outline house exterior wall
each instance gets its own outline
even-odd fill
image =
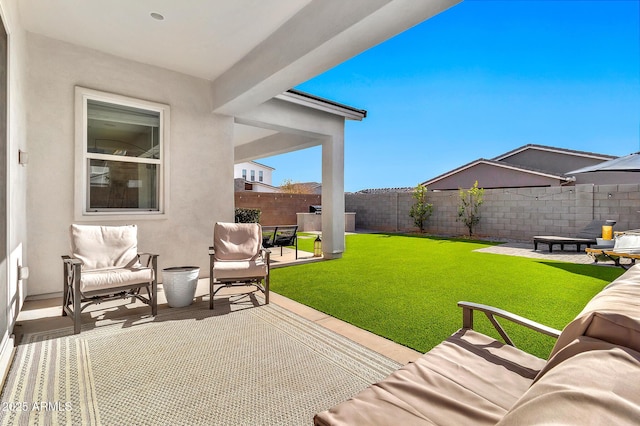
[[[640,184],[580,185],[573,187],[551,187],[500,189],[485,189],[484,202],[480,209],[481,220],[475,233],[480,236],[501,240],[530,241],[534,235],[554,235],[569,236],[574,235],[593,219],[612,219],[618,222],[613,230],[640,229]],[[418,230],[408,212],[414,201],[411,193],[386,193],[382,194],[345,194],[345,209],[356,213],[356,228],[394,232],[414,232]],[[463,224],[456,221],[459,201],[458,191],[428,192],[428,201],[434,205],[433,214],[426,224],[426,232],[436,235],[453,236],[465,235],[467,231]]]
[[[489,188],[521,187],[544,186],[552,186],[559,185],[559,181],[552,178],[519,171],[482,163],[473,166],[428,185],[428,190],[456,190],[459,188],[471,188],[477,179],[480,187]]]
[[[527,149],[499,161],[538,170],[542,170],[559,174],[564,174],[569,171],[601,163],[603,160],[557,152],[534,149]]]
[[[27,184],[29,165],[18,165],[18,149],[29,153],[30,149],[27,139],[27,119],[26,88],[27,62],[26,33],[20,25],[17,0],[0,0],[0,13],[9,37],[8,54],[8,108],[6,157],[7,161],[7,182],[2,182],[7,191],[7,208],[6,212],[7,228],[7,258],[2,260],[7,265],[2,271],[4,278],[0,282],[7,287],[7,299],[2,301],[1,314],[6,315],[8,328],[0,330],[0,375],[8,368],[13,342],[11,336],[19,311],[26,296],[26,281],[18,279],[18,265],[28,265],[27,219]]]
[[[233,117],[212,114],[209,86],[207,81],[116,57],[37,35],[27,33],[28,65],[28,83],[26,103],[29,113],[27,123],[30,160],[29,167],[27,217],[29,223],[28,256],[30,264],[29,295],[56,293],[62,291],[62,281],[53,271],[61,270],[60,255],[69,252],[69,227],[74,221],[74,86],[79,86],[170,105],[171,111],[169,153],[171,160],[170,166],[169,209],[165,219],[152,219],[142,216],[133,220],[115,221],[106,218],[79,222],[108,225],[135,223],[139,230],[139,250],[159,253],[159,269],[181,265],[198,265],[206,275],[208,260],[207,248],[212,240],[213,222],[233,219]]]
[[[259,177],[259,173],[262,172],[263,174],[263,180],[261,183],[268,185],[272,185],[272,176],[273,168],[266,166],[260,164],[255,162],[242,162],[244,163],[234,164],[234,178],[242,178],[242,169],[246,170],[246,180],[252,183],[251,176],[251,171],[254,171],[255,182],[260,182]]]

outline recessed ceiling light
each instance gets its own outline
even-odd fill
[[[159,13],[153,12],[149,15],[154,19],[160,21],[164,20],[165,19],[163,15]]]

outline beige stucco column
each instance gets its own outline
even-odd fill
[[[337,132],[323,140],[322,147],[322,242],[323,256],[328,259],[341,258],[345,248],[345,241],[344,232],[345,228],[344,215],[344,131]]]
[[[354,112],[343,107],[327,103],[319,103],[316,99],[305,103],[305,99],[294,98],[295,102],[283,99],[272,99],[249,112],[235,118],[236,123],[277,131],[278,133],[235,146],[235,161],[246,161],[320,145],[322,146],[322,235],[323,255],[327,258],[340,258],[345,249],[344,230],[344,138],[345,114]]]

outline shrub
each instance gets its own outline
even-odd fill
[[[260,218],[261,214],[261,210],[253,208],[235,208],[235,223],[259,223]]]
[[[433,211],[433,204],[427,203],[427,187],[420,184],[418,184],[413,191],[413,198],[417,200],[410,209],[409,214],[414,220],[414,224],[419,228],[421,233],[424,232],[424,225],[431,215]]]
[[[475,181],[473,187],[467,190],[459,189],[460,204],[458,210],[458,216],[457,221],[462,221],[469,230],[469,236],[471,237],[473,233],[473,229],[480,221],[479,207],[483,202],[484,188],[478,188],[478,181]]]

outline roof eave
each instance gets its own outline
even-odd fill
[[[303,92],[293,89],[291,89],[281,94],[274,97],[275,98],[333,114],[342,116],[346,119],[351,120],[362,121],[367,115],[367,110],[359,109],[346,105]]]

